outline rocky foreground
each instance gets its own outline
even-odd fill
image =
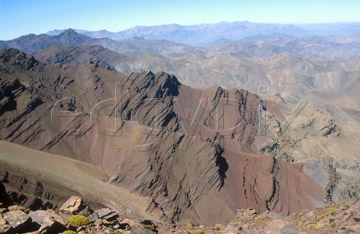
[[[49,209],[50,205],[46,206],[41,205],[37,206],[33,203],[28,203],[25,207],[19,205],[16,201],[21,194],[14,192],[8,193],[3,185],[0,183],[0,233],[37,233],[41,234],[64,233],[115,233],[113,234],[126,233],[130,234],[177,233],[199,234],[212,233],[251,233],[312,234],[341,233],[347,234],[354,233],[360,233],[360,201],[350,201],[339,204],[333,204],[324,208],[296,213],[289,216],[284,216],[271,212],[265,212],[258,215],[254,209],[240,209],[233,221],[227,224],[217,224],[213,226],[206,226],[189,222],[187,225],[178,225],[126,217],[114,210],[109,208],[101,208],[93,211],[80,197],[74,196],[70,197],[62,206]]]

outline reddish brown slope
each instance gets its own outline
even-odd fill
[[[301,164],[290,164],[275,160],[271,157],[256,155],[253,145],[257,134],[259,97],[244,90],[226,90],[216,87],[201,91],[180,84],[175,77],[164,73],[155,74],[148,72],[123,75],[92,65],[73,67],[40,63],[33,58],[15,50],[0,51],[1,103],[0,124],[2,139],[38,149],[72,157],[84,161],[90,162],[103,169],[111,178],[111,182],[124,187],[132,192],[151,197],[152,201],[147,208],[148,212],[159,213],[163,220],[172,221],[198,221],[202,223],[213,223],[231,220],[239,207],[253,207],[259,211],[272,210],[286,214],[319,205],[323,199],[323,190],[303,173]],[[118,120],[115,131],[109,131],[115,120]]]

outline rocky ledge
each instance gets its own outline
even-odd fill
[[[139,219],[132,217],[126,217],[114,210],[106,207],[95,210],[91,209],[80,197],[74,196],[70,197],[60,208],[56,208],[43,210],[36,210],[18,205],[7,193],[1,183],[0,185],[1,189],[0,194],[0,233],[26,233],[41,234],[64,233],[70,234],[75,233],[101,233],[118,234],[122,233],[133,234],[153,234],[158,233],[162,234],[173,233],[202,234],[209,233],[213,234],[226,233],[230,234],[253,233],[290,234],[325,234],[329,233],[356,234],[360,232],[360,201],[350,201],[337,204],[333,204],[327,207],[294,214],[290,216],[284,216],[271,212],[266,212],[259,214],[253,209],[239,209],[235,218],[232,222],[225,224],[217,224],[213,226],[206,226],[196,223],[189,222],[187,225],[178,225]]]

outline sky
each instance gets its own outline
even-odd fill
[[[360,22],[360,0],[240,0],[136,0],[59,0],[55,1],[47,0],[0,0],[0,40],[9,40],[24,35],[32,33],[38,34],[45,33],[51,30],[72,28],[90,30],[99,30],[104,29],[115,32],[139,25],[157,25],[174,23],[184,25],[207,23],[246,21],[261,23],[293,23],[298,24],[311,23]]]

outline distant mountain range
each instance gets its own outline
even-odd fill
[[[358,78],[360,73],[359,66],[360,42],[346,42],[342,43],[332,42],[320,37],[310,37],[302,39],[292,38],[278,38],[262,40],[257,39],[248,41],[228,42],[218,46],[206,47],[195,47],[164,40],[139,40],[117,41],[106,38],[91,38],[69,29],[56,36],[44,35],[28,35],[9,41],[0,41],[0,49],[16,48],[24,52],[32,53],[38,59],[45,62],[68,64],[74,66],[82,64],[97,64],[102,67],[123,73],[139,72],[150,70],[156,72],[165,71],[177,76],[181,82],[201,88],[206,88],[216,84],[227,88],[240,87],[256,92],[259,86],[273,87],[273,93],[301,94],[310,91],[330,91],[359,97],[358,89],[359,85]]]
[[[257,92],[260,86],[265,86],[269,88],[269,93],[280,93],[284,95],[302,94],[311,91],[323,91],[340,93],[360,98],[360,83],[357,78],[360,77],[360,57],[344,60],[330,62],[320,57],[315,56],[304,58],[300,58],[287,53],[280,54],[270,59],[246,59],[228,55],[216,55],[210,58],[206,58],[191,53],[181,57],[173,58],[166,58],[146,53],[136,53],[136,55],[130,53],[120,54],[104,48],[100,46],[90,46],[74,47],[58,45],[41,50],[33,53],[34,57],[39,60],[44,62],[68,64],[74,66],[85,64],[97,63],[99,66],[123,73],[139,72],[150,70],[155,72],[166,71],[177,76],[182,83],[202,88],[207,88],[213,85],[220,85],[227,88],[237,87],[244,88],[253,92]]]
[[[32,34],[24,36],[8,41],[0,41],[0,49],[16,48],[26,53],[30,53],[56,45],[79,46],[90,46],[99,45],[118,53],[132,53],[133,56],[142,57],[141,53],[149,53],[163,57],[181,57],[191,53],[203,57],[212,57],[216,55],[229,55],[241,58],[270,58],[282,53],[288,53],[298,57],[316,56],[320,56],[330,60],[335,60],[358,56],[360,53],[360,42],[358,34],[351,34],[354,36],[343,37],[313,36],[300,38],[294,37],[285,37],[282,35],[272,36],[265,39],[257,39],[238,41],[233,41],[225,42],[221,45],[205,47],[197,47],[166,40],[140,40],[136,38],[120,41],[113,40],[108,38],[94,38],[78,33],[72,29],[68,29],[57,35],[50,36],[45,34],[37,35]]]
[[[77,29],[74,31],[93,38],[107,38],[120,41],[123,40],[135,39],[158,40],[166,40],[196,46],[204,46],[217,45],[229,41],[246,40],[285,37],[297,38],[313,36],[333,36],[337,37],[350,36],[360,32],[360,23],[345,23],[323,24],[293,25],[295,24],[273,24],[255,23],[245,21],[241,22],[224,22],[212,24],[205,24],[184,26],[176,24],[152,26],[138,26],[117,32],[110,32],[106,30],[92,31]],[[47,33],[50,35],[60,35],[64,30],[54,30]]]
[[[184,52],[190,50],[192,47],[169,41],[143,40],[144,41],[132,40],[124,42],[115,41],[107,38],[91,38],[78,33],[71,29],[67,29],[58,35],[52,36],[44,34],[39,35],[31,34],[27,35],[8,41],[0,41],[0,49],[12,48],[16,48],[24,52],[29,53],[56,45],[81,46],[85,45],[89,46],[100,45],[113,51],[117,52],[134,51],[149,52],[157,55],[166,56],[172,56],[171,52],[181,51]]]

